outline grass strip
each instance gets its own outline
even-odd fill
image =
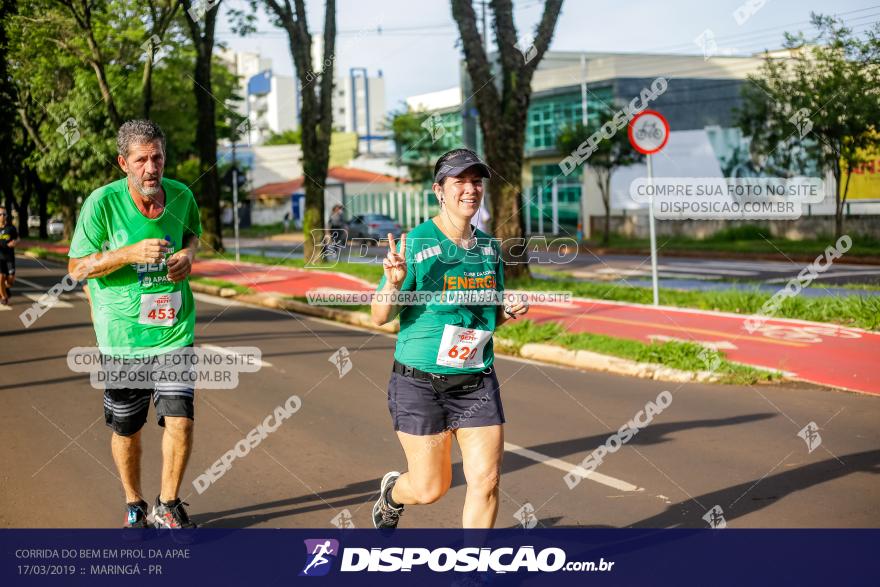
[[[672,341],[660,343],[650,343],[589,333],[572,333],[564,331],[560,324],[551,322],[539,324],[526,320],[521,322],[504,324],[497,332],[498,336],[510,341],[513,345],[512,350],[518,353],[522,345],[529,343],[549,343],[573,350],[586,350],[640,362],[658,364],[685,371],[707,371],[711,363],[718,361],[717,371],[721,383],[744,385],[776,381],[781,378],[780,373],[762,370],[729,361],[721,352],[708,350],[696,343]]]

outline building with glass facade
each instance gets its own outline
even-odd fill
[[[585,108],[589,121],[601,123],[604,109],[617,110],[637,96],[660,75],[668,80],[668,88],[649,106],[665,115],[673,132],[698,131],[706,135],[706,144],[715,149],[721,170],[735,162],[721,160],[720,149],[729,158],[741,157],[747,146],[735,125],[735,108],[741,104],[740,91],[748,74],[757,72],[762,62],[759,57],[700,56],[609,53],[547,52],[535,74],[532,85],[533,92],[528,113],[524,150],[523,185],[531,201],[528,212],[531,231],[575,234],[584,196],[590,203],[582,207],[595,215],[602,211],[602,203],[595,182],[590,180],[590,171],[582,166],[566,177],[561,174],[559,163],[568,153],[559,153],[556,144],[560,131],[568,125],[583,121]],[[442,108],[426,109],[435,113],[442,122],[445,132],[439,140],[445,149],[463,145],[482,151],[482,144],[475,105],[471,98],[453,104],[446,102]],[[473,87],[462,63],[460,96],[472,96]]]

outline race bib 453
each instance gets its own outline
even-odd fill
[[[160,294],[142,294],[141,298],[139,323],[144,325],[157,326],[173,326],[175,323],[182,304],[182,297],[180,291]]]

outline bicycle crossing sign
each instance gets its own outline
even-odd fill
[[[668,122],[660,113],[653,110],[644,110],[633,118],[629,124],[628,135],[631,145],[639,152],[645,155],[650,155],[658,152],[664,148],[668,140],[670,131]]]

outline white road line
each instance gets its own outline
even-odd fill
[[[16,282],[19,283],[23,283],[26,285],[39,291],[48,291],[48,288],[35,282],[19,277],[17,277]]]
[[[221,354],[228,356],[240,356],[240,354],[220,346],[213,345],[207,344],[203,344],[199,347]],[[270,363],[259,358],[258,362],[261,367],[272,367],[274,366]]]
[[[740,276],[755,276],[757,273],[753,271],[715,268],[704,268],[686,264],[674,265],[665,264],[663,265],[658,265],[658,271],[666,271],[687,272],[725,275]]]
[[[585,479],[593,481],[621,491],[629,492],[644,491],[644,489],[621,480],[593,471],[587,471],[580,467],[559,459],[553,458],[506,441],[503,448],[507,451],[522,457],[550,466],[566,473],[576,472]]]
[[[880,275],[880,270],[862,270],[860,271],[842,271],[827,273],[818,273],[815,279],[820,279],[834,277],[846,277],[872,275]],[[794,275],[790,278],[776,278],[765,282],[767,283],[781,283],[797,277]],[[834,283],[829,286],[834,288]]]
[[[57,300],[51,303],[51,308],[71,308],[74,306],[70,302],[62,300],[61,298],[57,298]],[[46,294],[23,293],[22,295],[27,298],[34,302],[37,302],[43,298]]]

